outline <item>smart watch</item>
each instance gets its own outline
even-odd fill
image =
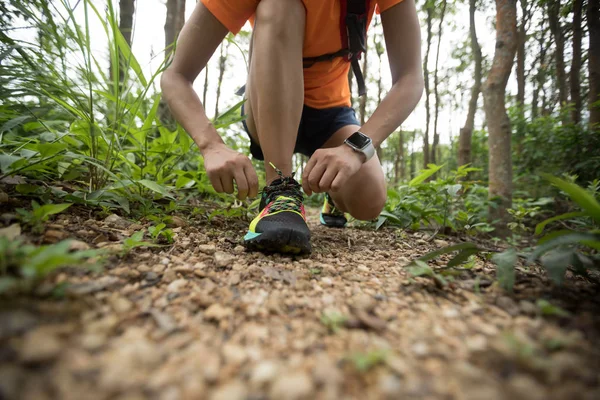
[[[359,131],[357,131],[343,142],[350,147],[355,151],[364,154],[366,158],[365,162],[371,159],[375,153],[375,149],[371,138]]]

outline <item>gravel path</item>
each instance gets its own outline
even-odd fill
[[[313,225],[313,254],[309,257],[286,257],[245,252],[239,244],[247,223],[216,218],[210,223],[188,224],[179,218],[175,245],[164,249],[132,251],[126,258],[113,257],[102,273],[84,273],[81,269],[62,272],[50,278],[54,282],[69,282],[62,297],[43,296],[50,286],[42,285],[38,296],[3,299],[0,307],[0,399],[209,399],[213,400],[308,399],[600,399],[600,297],[595,286],[571,277],[562,288],[555,288],[540,271],[520,268],[514,294],[506,294],[496,286],[493,266],[479,259],[471,269],[458,272],[445,288],[428,278],[411,278],[405,267],[409,260],[444,245],[444,240],[427,241],[427,235],[390,230],[348,229],[336,231]],[[88,243],[111,248],[139,227],[114,217],[98,222],[68,214],[54,223],[54,229]],[[569,312],[566,316],[544,316],[537,299],[545,299]],[[430,265],[443,269],[443,259]]]

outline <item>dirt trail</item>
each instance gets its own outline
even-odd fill
[[[459,272],[448,287],[439,288],[432,279],[410,277],[404,267],[409,260],[446,243],[427,241],[425,235],[389,230],[346,229],[336,231],[313,225],[313,254],[309,257],[286,257],[246,252],[238,245],[247,223],[215,219],[210,223],[186,225],[178,229],[175,246],[164,250],[136,250],[124,259],[113,258],[104,272],[95,275],[75,270],[52,276],[53,282],[69,282],[64,298],[21,298],[3,302],[0,311],[0,399],[212,399],[217,400],[302,399],[600,399],[599,296],[594,286],[571,278],[563,288],[555,288],[538,270],[519,271],[514,295],[507,295],[494,285],[494,269],[480,259],[472,269]],[[57,220],[71,236],[89,242],[104,229],[120,238],[138,228],[118,219],[106,224],[71,215]],[[542,297],[570,312],[569,317],[542,316],[535,302]],[[436,268],[445,266],[441,259]]]

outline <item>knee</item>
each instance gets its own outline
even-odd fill
[[[261,0],[256,10],[255,16],[257,29],[269,29],[274,36],[285,39],[288,34],[294,32],[300,26],[302,26],[302,34],[304,33],[305,13],[305,9],[301,0]]]
[[[363,201],[362,204],[348,205],[348,212],[355,218],[359,220],[369,221],[375,219],[379,216],[381,212],[384,208],[387,198],[385,187],[381,189],[373,192],[366,201]]]

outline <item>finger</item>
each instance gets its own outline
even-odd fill
[[[304,169],[304,171],[302,177],[302,185],[304,190],[308,195],[312,194],[312,192],[308,184],[308,178],[312,170],[317,162],[319,157],[318,156],[319,153],[314,153],[308,161]]]
[[[251,199],[252,198],[256,197],[258,194],[258,178],[253,166],[250,164],[251,165],[245,167],[244,169],[244,173],[246,177],[247,183],[248,181],[248,195]]]
[[[308,178],[308,184],[312,192],[316,192],[317,193],[321,192],[319,185],[320,180],[321,181],[323,175],[327,169],[327,165],[323,162],[316,165],[312,170]]]
[[[248,183],[243,169],[238,169],[234,171],[234,177],[237,189],[237,198],[240,200],[245,200],[248,194]]]
[[[220,178],[224,193],[232,194],[234,191],[233,181],[233,177],[229,174],[222,174]]]
[[[338,174],[336,176],[331,185],[331,191],[334,192],[339,192],[348,179],[349,177],[348,173],[343,170],[340,170]]]
[[[221,193],[225,190],[223,190],[223,186],[221,182],[220,177],[217,175],[212,175],[214,176],[209,176],[210,181],[213,187],[217,193]]]
[[[322,177],[319,183],[319,187],[322,191],[326,192],[330,190],[331,189],[331,185],[338,173],[338,171],[330,167],[325,172]]]

